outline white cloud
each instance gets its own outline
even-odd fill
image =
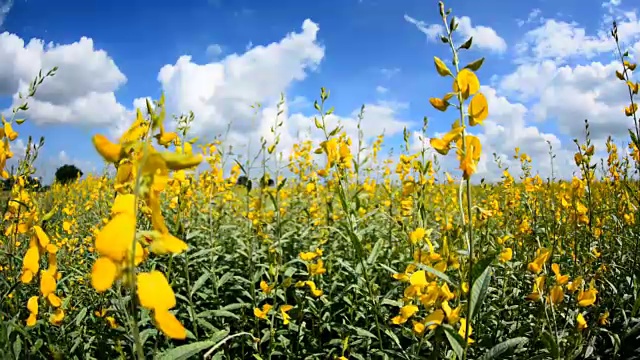
[[[486,26],[472,26],[470,17],[463,16],[457,19],[459,23],[458,31],[466,38],[473,37],[473,44],[481,49],[493,51],[500,53],[502,53],[507,50],[507,45],[504,39],[499,36],[494,29]]]
[[[0,26],[3,24],[6,17],[10,11],[13,5],[13,0],[4,0],[0,1]]]
[[[527,32],[522,40],[516,44],[517,62],[521,63],[530,62],[540,62],[546,60],[551,60],[559,64],[565,63],[571,59],[582,59],[591,60],[603,54],[614,55],[615,43],[610,34],[612,15],[606,14],[603,19],[602,28],[593,34],[589,34],[586,29],[575,22],[568,22],[552,19],[548,19],[541,25]],[[623,46],[632,46],[640,41],[640,21],[635,11],[620,12],[615,13],[617,18],[619,38]]]
[[[289,100],[287,104],[290,110],[291,109],[304,109],[309,107],[313,104],[310,100],[303,96],[296,96],[291,100]]]
[[[226,128],[227,124],[231,123],[234,131],[244,134],[256,130],[251,120],[253,115],[250,106],[256,102],[265,103],[267,107],[274,105],[278,98],[293,82],[305,79],[308,71],[314,70],[324,57],[324,48],[316,42],[318,25],[307,19],[303,24],[301,32],[288,34],[283,40],[264,46],[257,46],[243,54],[232,54],[217,62],[198,64],[192,62],[190,56],[182,56],[172,65],[165,65],[159,70],[158,78],[167,97],[167,102],[170,112],[181,113],[191,110],[195,113],[196,119],[193,125],[193,131],[199,134],[212,136]]]
[[[480,140],[482,144],[482,154],[474,181],[484,178],[489,181],[498,181],[502,174],[494,160],[494,155],[501,160],[504,166],[509,167],[512,175],[519,174],[519,161],[512,158],[517,146],[522,152],[527,154],[533,159],[534,173],[538,173],[543,177],[551,176],[551,169],[549,153],[549,142],[553,147],[553,151],[556,156],[555,163],[555,176],[559,178],[569,178],[575,168],[570,167],[573,153],[562,146],[565,146],[555,134],[543,132],[535,126],[527,123],[526,118],[529,110],[521,103],[512,103],[504,95],[498,95],[496,89],[486,86],[482,86],[481,90],[488,100],[489,106],[489,116],[482,125],[470,129]],[[459,177],[460,173],[455,153],[453,151],[444,157],[437,155],[443,170]],[[423,145],[429,147],[429,139],[422,139],[420,133],[414,132],[412,138],[412,150],[417,152]],[[430,136],[438,137],[443,134],[437,133]],[[434,151],[427,152],[432,155]]]
[[[477,48],[502,53],[508,48],[505,40],[498,35],[495,30],[489,27],[480,25],[473,27],[471,20],[468,16],[463,16],[455,18],[459,23],[457,32],[462,39],[461,41],[466,41],[469,37],[473,37],[473,43]],[[432,41],[436,41],[440,35],[445,35],[445,28],[439,24],[428,24],[422,21],[413,18],[404,14],[404,19],[408,22],[414,25],[427,36],[428,40]]]
[[[40,70],[45,72],[57,65],[58,70],[55,76],[47,79],[39,88],[34,98],[29,101],[30,109],[26,114],[35,124],[52,123],[81,124],[90,126],[110,124],[121,119],[124,109],[116,100],[114,93],[120,86],[126,82],[126,78],[104,50],[95,49],[92,39],[84,37],[75,43],[60,45],[51,43],[45,44],[42,40],[32,39],[27,43],[16,35],[5,32],[0,35],[0,53],[5,63],[0,69],[0,93],[6,95],[13,94],[14,104],[18,103],[18,92],[26,93],[30,83]]]
[[[542,11],[538,8],[533,8],[525,20],[518,19],[517,22],[518,26],[521,27],[527,24],[530,24],[534,22],[543,21],[544,19],[541,15]]]
[[[380,72],[385,78],[389,79],[400,73],[401,70],[398,68],[382,68],[381,67]]]
[[[445,30],[443,26],[439,24],[427,24],[424,22],[416,19],[412,17],[405,14],[404,17],[405,21],[415,25],[418,30],[425,34],[430,41],[435,41],[440,35],[444,35]]]
[[[379,94],[384,94],[388,92],[389,90],[389,89],[383,86],[379,85],[376,88],[376,92]]]
[[[217,44],[212,44],[208,46],[207,45],[206,53],[209,57],[214,58],[218,57],[219,56],[223,53],[223,49],[221,45]]]
[[[245,154],[250,143],[253,154],[260,145],[260,139],[265,138],[270,144],[273,140],[271,127],[276,123],[277,109],[276,105],[282,93],[286,94],[291,85],[304,79],[319,66],[324,57],[324,48],[317,41],[319,26],[309,20],[304,20],[301,31],[289,34],[279,41],[263,46],[256,46],[241,54],[231,54],[218,61],[201,64],[194,63],[190,56],[182,56],[173,64],[163,66],[157,77],[167,97],[167,105],[170,113],[180,113],[192,110],[196,116],[192,127],[193,135],[206,140],[218,134],[226,134],[225,145],[232,145],[235,154]],[[313,139],[318,143],[321,139],[322,132],[314,127],[315,110],[311,107],[312,101],[302,96],[294,96],[283,105],[278,121],[283,124],[279,129],[280,143],[278,147],[286,159],[294,144],[305,139]],[[396,134],[408,125],[407,121],[398,119],[398,114],[408,106],[399,102],[366,104],[363,125],[364,136],[368,139],[383,133]],[[356,143],[357,133],[357,116],[360,108],[345,116],[338,113],[327,116],[328,128],[333,129],[339,122]],[[256,112],[250,107],[257,102],[263,106]],[[391,76],[399,70],[389,70]],[[226,132],[228,124],[231,128]]]

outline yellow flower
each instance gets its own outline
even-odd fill
[[[35,246],[30,246],[26,252],[23,261],[23,272],[20,280],[24,283],[30,283],[32,280],[34,275],[38,272],[39,268],[39,249]]]
[[[316,258],[319,255],[315,252],[301,252],[299,255],[300,258],[304,261],[310,261]]]
[[[609,313],[610,312],[606,311],[600,315],[598,321],[598,323],[602,326],[604,326],[609,323],[608,317],[609,319]]]
[[[325,273],[326,273],[326,268],[324,268],[324,264],[322,259],[319,259],[316,264],[309,264],[309,271],[310,275],[321,275]]]
[[[421,228],[417,228],[409,234],[410,241],[415,245],[416,244],[420,241],[422,241],[425,237],[426,233],[425,229],[420,227]]]
[[[139,273],[137,276],[137,291],[140,305],[150,310],[156,310],[163,309],[167,310],[173,308],[176,304],[176,300],[175,295],[166,278],[160,271],[155,270],[147,273]]]
[[[450,290],[447,283],[444,283],[440,288],[440,295],[443,299],[445,301],[451,300],[455,298],[455,294],[452,292]]]
[[[528,268],[532,273],[537,274],[541,271],[543,266],[546,262],[548,259],[550,254],[549,251],[543,248],[538,250],[538,254],[536,258],[532,262],[528,264]]]
[[[3,117],[4,132],[5,134],[9,139],[10,141],[14,141],[18,137],[18,133],[14,131],[10,122],[5,122]]]
[[[586,307],[591,306],[595,303],[596,299],[596,295],[598,291],[594,289],[590,289],[586,291],[580,291],[578,294],[578,305],[582,307]]]
[[[26,322],[26,325],[30,327],[34,326],[36,324],[38,312],[38,296],[33,296],[28,300],[27,305],[27,309],[29,310],[30,314]]]
[[[429,99],[430,104],[436,109],[445,112],[449,105],[450,105],[449,102],[443,99],[433,97]]]
[[[588,327],[585,319],[581,313],[577,315],[577,320],[576,318],[577,324],[577,329],[581,331],[582,330]]]
[[[260,285],[261,290],[266,294],[268,294],[271,292],[275,285],[268,285],[266,281],[262,280],[259,285]]]
[[[264,304],[262,308],[263,309],[255,308],[254,309],[254,315],[258,318],[265,320],[269,319],[266,317],[272,308],[272,305],[268,304]]]
[[[488,105],[486,97],[481,93],[477,93],[472,99],[469,104],[468,108],[469,118],[469,125],[474,126],[482,123],[488,116]]]
[[[561,274],[559,265],[555,263],[551,264],[551,268],[555,275],[556,281],[559,285],[563,285],[567,283],[569,279],[569,275],[563,275]]]
[[[55,310],[53,314],[51,314],[49,320],[51,324],[56,325],[60,325],[62,322],[65,316],[64,311],[61,309],[59,308]]]
[[[114,143],[109,140],[104,136],[100,134],[96,134],[92,139],[94,146],[100,155],[107,161],[113,163],[117,163],[121,159],[122,153],[122,145]]]
[[[301,281],[297,283],[296,282],[296,287],[301,287],[308,286],[313,297],[320,297],[323,293],[322,289],[317,289],[315,282],[310,280],[306,280],[308,281]]]
[[[294,307],[291,305],[283,305],[280,307],[281,317],[282,315],[284,325],[288,325],[290,321],[290,317],[287,312],[291,310]]]
[[[563,288],[559,285],[555,285],[550,291],[550,293],[548,299],[550,303],[555,304],[559,304],[563,301],[564,295]]]
[[[188,246],[185,242],[170,234],[166,233],[153,232],[151,236],[152,240],[151,244],[149,246],[149,251],[153,253],[161,255],[166,254],[179,254],[187,250]],[[138,251],[136,254],[140,254]]]
[[[575,279],[575,280],[571,282],[567,285],[567,289],[572,292],[574,292],[580,289],[583,283],[584,282],[582,277],[580,276],[576,278]]]
[[[186,338],[186,330],[177,318],[171,313],[167,310],[155,310],[154,313],[154,319],[158,328],[167,336],[174,339],[182,340]]]
[[[417,306],[413,305],[404,305],[400,310],[400,314],[392,319],[392,323],[397,325],[402,324],[403,324],[410,318],[417,313],[419,309]]]
[[[482,150],[482,146],[479,139],[475,136],[471,135],[467,135],[464,140],[466,143],[466,148],[464,152],[462,152],[463,144],[463,139],[459,138],[457,141],[458,154],[458,158],[460,162],[460,168],[463,172],[463,177],[467,179],[476,172],[476,167],[481,155]]]
[[[114,317],[110,316],[105,317],[105,318],[111,329],[116,329],[118,326]]]
[[[425,318],[425,324],[429,330],[432,330],[441,325],[445,318],[445,314],[443,310],[441,309],[437,309]]]
[[[504,248],[501,252],[499,256],[499,261],[504,263],[511,260],[513,256],[513,250],[510,248]]]
[[[469,69],[464,68],[457,75],[453,83],[453,92],[460,92],[465,100],[471,95],[474,95],[480,88],[480,84],[478,79],[474,72]]]
[[[42,271],[41,276],[40,289],[43,296],[46,297],[50,294],[54,292],[56,288],[56,281],[52,274],[50,272],[46,271]]]
[[[448,303],[448,301],[443,301],[441,305],[442,309],[444,312],[448,323],[452,325],[458,322],[460,318],[459,314],[461,310],[461,306],[459,306],[455,309],[452,310]]]
[[[133,214],[123,212],[115,215],[102,229],[96,236],[95,247],[99,254],[107,257],[116,262],[124,260],[130,249],[134,238],[136,227],[136,220]]]
[[[536,278],[534,284],[533,288],[532,293],[527,296],[526,299],[529,300],[535,301],[539,301],[541,297],[541,293],[542,293],[544,289],[544,285],[546,277],[547,276],[543,275]]]
[[[101,257],[97,259],[92,268],[91,278],[91,282],[94,289],[98,292],[103,292],[109,289],[112,285],[116,278],[118,273],[118,269],[116,264],[107,257]]]
[[[154,318],[156,325],[165,335],[174,339],[182,339],[186,338],[186,330],[180,322],[169,310],[176,305],[176,300],[175,295],[163,273],[155,270],[147,273],[139,273],[137,276],[137,292],[139,301],[141,306],[154,312]]]
[[[465,318],[461,318],[460,321],[460,328],[458,333],[464,340],[466,333],[466,327],[467,321]],[[471,325],[469,325],[468,344],[470,344],[474,342],[475,341],[471,339],[472,330],[473,330]]]
[[[178,138],[178,134],[174,132],[160,132],[160,133],[153,136],[156,138],[159,145],[166,147],[172,142],[173,142]]]
[[[446,155],[450,149],[451,143],[458,140],[460,138],[464,128],[460,126],[454,126],[451,130],[440,139],[438,138],[431,138],[430,141],[431,146],[439,153],[443,155]]]

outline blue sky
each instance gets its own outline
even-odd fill
[[[27,115],[28,121],[18,128],[22,138],[44,135],[47,140],[39,166],[40,174],[49,179],[61,160],[76,163],[86,172],[102,166],[91,145],[90,136],[97,132],[110,133],[132,114],[134,100],[149,96],[157,98],[163,89],[177,100],[171,109],[184,112],[189,101],[180,97],[185,94],[209,99],[213,103],[194,109],[197,121],[202,118],[201,133],[218,130],[220,121],[207,110],[233,119],[245,113],[236,107],[251,103],[244,97],[231,109],[220,110],[221,100],[210,99],[218,92],[202,88],[219,80],[224,94],[238,94],[232,89],[251,94],[252,79],[266,72],[286,72],[288,67],[271,63],[287,58],[301,69],[282,76],[291,78],[267,90],[255,89],[265,107],[273,107],[277,93],[284,92],[289,100],[298,99],[288,112],[292,124],[291,136],[313,112],[312,103],[323,85],[331,90],[336,113],[346,121],[353,121],[352,112],[365,103],[374,106],[367,128],[395,132],[386,145],[398,147],[403,125],[417,132],[425,115],[430,119],[429,136],[445,131],[454,118],[453,113],[440,113],[430,107],[428,98],[442,95],[450,88],[450,80],[438,77],[433,68],[433,56],[449,59],[448,48],[421,30],[440,23],[436,1],[412,0],[375,0],[279,1],[277,7],[270,2],[245,0],[125,1],[77,1],[13,0],[1,27],[6,36],[0,40],[0,52],[12,60],[0,74],[2,108],[8,108],[17,89],[12,79],[27,79],[38,65],[59,65],[66,74],[64,88],[69,94],[57,100],[45,95],[37,111]],[[465,32],[474,35],[474,48],[463,55],[463,63],[484,56],[487,60],[478,75],[492,107],[489,126],[478,130],[489,156],[480,170],[489,178],[498,173],[490,164],[492,151],[507,157],[516,143],[533,154],[534,160],[546,163],[544,145],[549,139],[560,152],[560,162],[571,158],[571,138],[579,134],[584,116],[600,121],[597,136],[604,138],[609,127],[619,136],[627,124],[618,105],[626,100],[602,95],[610,89],[626,90],[620,83],[603,81],[613,70],[610,42],[598,33],[614,17],[625,26],[625,39],[629,48],[640,50],[640,23],[632,2],[566,1],[539,0],[527,2],[487,1],[448,2],[457,17],[467,16]],[[272,50],[276,60],[257,54],[241,68],[251,74],[241,85],[228,80],[207,79],[208,70],[201,67],[191,73],[176,63],[181,56],[190,55],[189,64],[220,63],[232,70],[230,54],[241,58],[256,47],[280,43],[289,33],[308,34],[311,38],[300,39],[301,56],[295,44],[279,52]],[[111,106],[112,110],[95,108],[96,120],[88,109],[70,111],[63,121],[46,109],[47,102],[55,105],[58,112],[79,104]],[[39,55],[20,50],[6,38],[10,33],[24,41],[23,47],[33,38],[45,42]],[[88,53],[62,48],[85,37],[93,41]],[[86,94],[93,91],[108,97],[113,92],[117,103],[87,101]],[[174,82],[158,78],[164,65],[174,66]],[[320,28],[315,34],[300,29],[307,18]],[[241,125],[234,141],[241,142],[246,129]],[[101,66],[110,69],[110,78],[101,79]],[[271,77],[255,83],[260,87],[270,87]],[[62,47],[57,56],[42,55],[57,47]],[[103,51],[101,62],[88,55]],[[89,74],[83,79],[75,79],[73,74]],[[252,65],[264,71],[249,72]],[[561,99],[575,91],[571,99]],[[83,114],[83,118],[73,118],[73,114]]]

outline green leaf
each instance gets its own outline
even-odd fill
[[[87,313],[87,308],[82,308],[78,314],[75,319],[75,322],[76,326],[80,326],[84,319]]]
[[[460,45],[459,49],[470,49],[470,48],[472,44],[473,37],[470,37],[466,42],[461,45]]]
[[[213,317],[231,317],[239,320],[239,316],[229,311],[225,310],[207,310],[202,312],[197,315],[198,318]]]
[[[195,294],[206,282],[209,278],[210,274],[209,272],[205,272],[205,273],[201,275],[193,285],[191,289],[191,295]]]
[[[19,337],[18,336],[13,344],[13,352],[15,356],[16,359],[20,359],[21,358],[22,350],[22,339]]]
[[[464,347],[464,339],[449,325],[442,325],[446,336],[453,350],[456,354],[459,359],[463,359]]]
[[[440,76],[452,76],[451,72],[446,65],[439,57],[435,56],[434,57],[434,63],[437,71]]]
[[[479,360],[501,359],[503,354],[512,349],[528,342],[528,339],[524,337],[516,337],[518,338],[509,339],[498,344],[493,347],[482,356]]]
[[[368,257],[367,262],[369,265],[373,265],[374,263],[377,259],[379,255],[385,240],[386,239],[380,238],[374,245],[372,250]]]
[[[428,272],[436,276],[446,282],[455,287],[459,286],[450,278],[445,274],[431,267],[427,266],[420,266],[420,269],[423,269]]]
[[[471,294],[471,310],[469,318],[473,319],[477,316],[486,296],[491,278],[492,267],[487,267],[483,272],[474,282]]]
[[[551,334],[547,331],[545,329],[542,334],[542,340],[545,345],[546,345],[546,348],[550,353],[553,358],[558,358],[559,356],[558,346],[555,340]]]
[[[473,71],[476,71],[480,69],[484,61],[484,57],[482,58],[481,58],[472,62],[464,67]]]
[[[364,329],[356,327],[354,327],[354,329],[358,335],[365,337],[368,337],[374,339],[378,339],[377,336],[376,336],[370,332]]]
[[[162,360],[177,360],[188,359],[196,355],[206,349],[209,349],[213,347],[225,337],[228,335],[229,331],[227,330],[221,330],[213,335],[213,337],[209,340],[201,341],[185,345],[180,346],[169,350],[162,353],[157,359]]]

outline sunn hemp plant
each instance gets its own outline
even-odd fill
[[[167,117],[164,96],[137,110],[131,126],[114,140],[98,133],[92,143],[107,165],[103,174],[91,174],[68,184],[55,183],[45,192],[30,185],[44,141],[27,140],[24,156],[14,154],[30,99],[45,80],[57,72],[39,73],[0,128],[0,176],[5,181],[1,200],[4,205],[0,238],[0,352],[8,358],[66,359],[75,358],[245,359],[610,359],[640,359],[639,208],[640,151],[637,98],[639,87],[634,55],[623,50],[623,38],[614,23],[611,33],[622,66],[611,73],[611,81],[622,81],[630,97],[619,118],[629,121],[630,142],[621,144],[609,136],[601,150],[588,121],[584,120],[584,136],[574,140],[573,158],[559,165],[575,170],[568,179],[557,179],[556,143],[548,142],[550,176],[537,173],[533,158],[517,146],[511,154],[492,154],[500,176],[493,184],[477,178],[483,148],[475,129],[489,121],[488,105],[478,78],[485,59],[463,62],[474,39],[460,37],[457,18],[441,3],[437,4],[445,28],[440,40],[451,51],[450,59],[434,58],[436,72],[447,80],[447,90],[423,104],[453,116],[450,130],[440,137],[429,136],[428,119],[424,117],[421,129],[404,129],[403,143],[383,154],[384,134],[367,133],[368,109],[363,106],[357,114],[357,125],[347,126],[329,106],[330,91],[322,87],[310,125],[317,134],[296,138],[286,133],[286,98],[281,95],[270,127],[258,144],[239,147],[227,141],[229,132],[205,140],[189,137],[197,113]],[[271,110],[253,105],[253,127]],[[292,149],[281,149],[292,140]]]

